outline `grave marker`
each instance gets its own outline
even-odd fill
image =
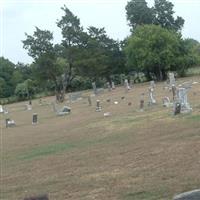
[[[15,121],[8,118],[5,120],[6,124],[6,128],[11,127],[12,127],[16,126]]]
[[[149,105],[157,104],[156,103],[156,101],[154,97],[154,89],[150,87],[149,90]]]
[[[100,105],[100,100],[96,100],[96,112],[100,112],[102,109]]]
[[[96,96],[97,92],[96,83],[94,82],[92,82],[93,91]]]
[[[33,125],[38,123],[38,114],[36,113],[33,114],[32,123]]]

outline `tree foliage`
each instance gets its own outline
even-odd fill
[[[149,7],[147,6],[147,2],[144,0],[139,0],[141,1],[136,0],[132,0],[127,3],[126,10],[126,16],[130,26],[133,32],[138,25],[151,24],[159,25],[164,28],[172,30],[179,31],[181,30],[184,24],[184,19],[178,15],[175,19],[174,14],[175,13],[173,9],[174,5],[170,2],[166,0],[154,0],[154,5],[153,7]]]
[[[125,47],[125,51],[127,58],[127,63],[128,67],[137,71],[142,71],[149,77],[155,76],[158,80],[162,80],[166,78],[166,72],[172,69],[175,70],[179,70],[179,67],[184,70],[190,66],[187,49],[185,48],[184,43],[179,34],[176,33],[155,25],[143,25],[145,26],[140,26],[136,28],[134,35],[131,36],[128,41],[128,45]],[[183,66],[184,63],[188,63]]]

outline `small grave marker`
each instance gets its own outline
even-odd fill
[[[5,120],[6,124],[6,128],[11,127],[12,127],[16,126],[15,121],[8,118]]]
[[[38,123],[38,114],[36,113],[33,114],[32,123],[33,125]]]
[[[102,109],[100,105],[100,100],[97,100],[96,103],[96,112],[100,112]]]

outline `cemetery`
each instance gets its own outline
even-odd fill
[[[157,0],[130,0],[108,1],[97,0],[69,1],[36,1],[0,0],[1,18],[0,22],[1,26],[0,84],[0,200],[200,200],[200,50],[199,13],[200,1],[196,0],[185,1]]]
[[[171,82],[168,83],[168,89],[164,89],[165,82],[147,82],[136,84],[131,89],[126,80],[124,85],[115,85],[115,89],[111,87],[103,92],[93,84],[95,89],[67,94],[64,102],[57,104],[55,100],[55,96],[32,100],[31,106],[26,102],[22,102],[0,106],[1,110],[0,116],[1,129],[3,141],[3,163],[2,167],[4,187],[2,195],[3,199],[77,199],[133,199],[142,200],[147,199],[178,200],[187,199],[185,195],[195,196],[199,197],[199,188],[200,172],[199,148],[200,142],[200,76],[189,78],[180,78],[173,82],[176,86],[176,91],[173,95]],[[33,197],[44,193],[49,195],[39,198]],[[185,82],[191,82],[190,87],[183,86]],[[6,107],[8,113],[3,113]],[[187,192],[195,189],[194,193]],[[189,199],[197,199],[192,197]]]

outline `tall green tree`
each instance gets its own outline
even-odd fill
[[[127,58],[127,64],[129,68],[137,71],[144,72],[151,79],[153,74],[159,81],[165,79],[168,71],[172,69],[177,70],[181,65],[187,58],[188,54],[187,50],[183,47],[183,41],[178,33],[165,29],[160,26],[154,25],[143,25],[145,26],[140,26],[136,28],[134,35],[130,36],[127,46],[125,47],[125,51]]]
[[[126,16],[130,26],[132,28],[132,32],[138,25],[147,24],[151,24],[153,20],[153,9],[148,7],[147,4],[148,3],[144,0],[132,0],[128,2],[125,8],[126,10]]]
[[[144,0],[139,0],[141,1],[136,0],[132,0],[127,3],[126,8],[126,16],[132,31],[136,30],[135,29],[138,25],[151,24],[159,25],[164,28],[176,31],[180,31],[182,28],[184,24],[184,19],[178,15],[175,19],[174,14],[175,13],[173,9],[174,5],[169,1],[165,0],[154,0],[154,6],[152,7],[148,7],[147,2]]]
[[[28,54],[32,57],[34,58],[33,69],[38,78],[39,78],[40,82],[47,82],[48,80],[53,82],[57,96],[57,99],[60,94],[62,89],[61,88],[59,82],[60,77],[63,72],[63,68],[57,64],[57,58],[54,45],[53,44],[53,35],[50,31],[46,30],[42,30],[37,27],[36,28],[36,29],[33,35],[33,36],[26,34],[27,39],[23,41],[24,47],[24,48],[28,50]]]

